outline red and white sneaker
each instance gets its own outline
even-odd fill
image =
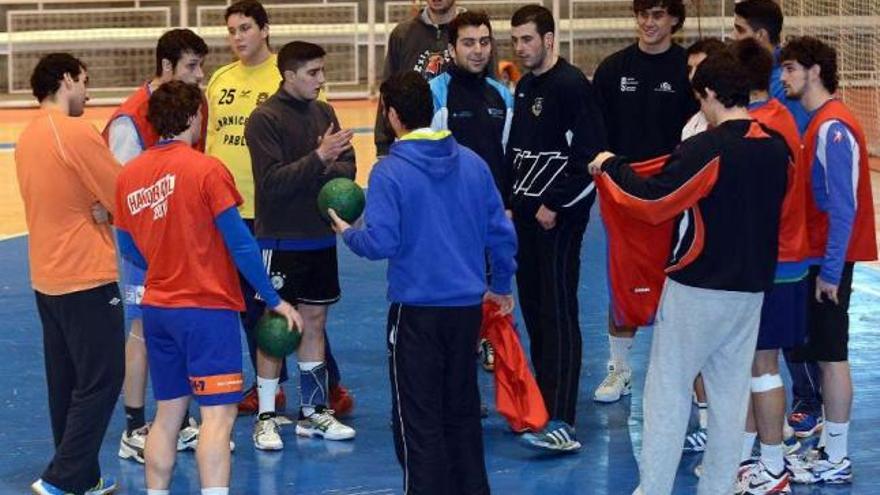
[[[739,470],[736,492],[737,495],[763,495],[791,493],[791,483],[789,471],[783,468],[782,472],[778,474],[771,473],[763,463],[759,461],[749,465],[748,469]]]

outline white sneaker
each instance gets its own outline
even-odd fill
[[[792,474],[792,480],[796,483],[812,484],[817,483],[838,484],[851,483],[853,477],[852,464],[849,458],[845,456],[839,463],[831,463],[823,447],[799,456],[790,456],[785,459],[789,470]]]
[[[818,449],[810,449],[805,452],[798,454],[792,454],[785,456],[786,469],[791,473],[791,481],[795,483],[808,484],[816,483],[809,467],[818,456]]]
[[[118,456],[123,459],[130,459],[139,463],[144,464],[144,451],[146,439],[149,431],[149,423],[135,430],[128,434],[127,430],[123,431],[118,452]]]
[[[255,447],[260,450],[281,450],[284,446],[280,434],[280,429],[278,425],[272,417],[267,417],[264,419],[257,419],[254,426],[253,439]]]
[[[181,429],[178,435],[177,451],[183,451],[188,449],[195,450],[198,444],[199,426],[194,418],[189,417],[187,426]]]
[[[352,428],[338,421],[333,415],[334,411],[330,409],[324,409],[315,412],[306,418],[298,420],[296,427],[296,434],[305,437],[310,437],[319,436],[327,440],[349,440],[355,437],[356,431]]]
[[[178,451],[190,450],[195,451],[198,445],[199,431],[199,425],[194,418],[190,417],[188,421],[188,425],[180,430],[178,437],[177,448]],[[232,453],[235,449],[235,442],[230,439],[230,450]]]
[[[774,494],[791,493],[790,479],[790,475],[787,469],[783,469],[779,474],[772,474],[763,463],[759,461],[749,465],[747,469],[741,469],[738,474],[736,493],[738,495],[767,495]]]
[[[617,370],[613,363],[608,363],[608,373],[606,377],[594,392],[594,401],[599,402],[608,403],[617,402],[622,396],[631,394],[631,375],[632,373],[630,369],[623,369]]]

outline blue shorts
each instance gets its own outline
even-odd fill
[[[145,271],[123,258],[120,261],[120,268],[121,282],[120,287],[124,306],[126,325],[127,328],[133,319],[141,319],[143,317],[140,304],[144,293]]]
[[[169,400],[192,395],[201,406],[232,404],[240,402],[243,388],[241,333],[239,313],[233,310],[184,308],[180,309],[162,308],[142,305],[145,341],[151,380],[156,400]]]
[[[803,345],[807,336],[807,294],[808,290],[806,277],[800,281],[774,284],[773,288],[765,294],[762,309],[757,345],[757,350],[790,349]]]

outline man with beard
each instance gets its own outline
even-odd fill
[[[794,481],[804,483],[849,483],[852,479],[852,465],[848,455],[848,433],[853,395],[853,388],[848,357],[849,323],[848,313],[854,262],[877,260],[873,204],[865,134],[860,124],[843,102],[833,96],[838,87],[837,53],[834,48],[812,36],[791,39],[781,52],[782,80],[787,96],[799,100],[812,115],[803,137],[803,159],[809,168],[810,191],[807,202],[807,230],[809,242],[808,343],[795,352],[797,360],[817,361],[821,370],[821,390],[824,402],[825,422],[817,451],[789,459]]]
[[[509,131],[513,107],[513,98],[508,89],[501,83],[490,77],[487,69],[490,65],[494,43],[490,21],[486,12],[462,12],[449,25],[449,50],[454,62],[445,73],[431,80],[430,85],[433,97],[434,117],[431,125],[434,129],[449,129],[458,142],[476,152],[489,166],[499,191],[509,190],[509,170],[503,165],[504,149]],[[488,371],[494,370],[494,349],[487,339],[480,339],[480,355],[482,366]]]
[[[503,164],[504,152],[513,110],[513,97],[504,85],[487,75],[494,43],[490,21],[487,14],[480,12],[462,12],[449,25],[449,49],[454,61],[446,72],[430,81],[434,106],[433,129],[449,129],[458,142],[474,151],[487,162],[500,191],[509,189],[509,175]]]
[[[551,420],[543,431],[524,434],[523,439],[532,447],[566,452],[577,451],[582,445],[576,440],[574,427],[581,361],[581,339],[577,298],[581,244],[596,190],[585,167],[606,144],[601,114],[596,104],[592,87],[582,72],[557,54],[555,47],[555,22],[549,10],[537,5],[527,5],[516,11],[511,20],[511,36],[516,55],[528,73],[519,82],[516,89],[514,114],[506,154],[506,166],[513,176],[513,185],[504,191],[506,205],[512,212],[519,242],[517,284],[523,316],[529,337],[532,363]]]
[[[30,276],[43,329],[43,346],[51,423],[55,449],[53,458],[39,479],[30,486],[34,494],[43,495],[72,492],[99,495],[113,492],[117,485],[112,478],[101,475],[98,454],[124,379],[124,334],[123,311],[117,283],[117,265],[112,230],[106,222],[95,222],[93,211],[97,205],[104,214],[115,209],[115,180],[121,168],[94,127],[81,117],[87,99],[88,75],[84,64],[69,54],[57,53],[43,56],[31,75],[32,92],[40,104],[39,115],[23,130],[15,150],[16,171],[28,226]]]

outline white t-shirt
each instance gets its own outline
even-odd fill
[[[697,111],[687,122],[684,126],[681,133],[681,140],[683,141],[708,129],[709,124],[704,114],[700,111]]]

